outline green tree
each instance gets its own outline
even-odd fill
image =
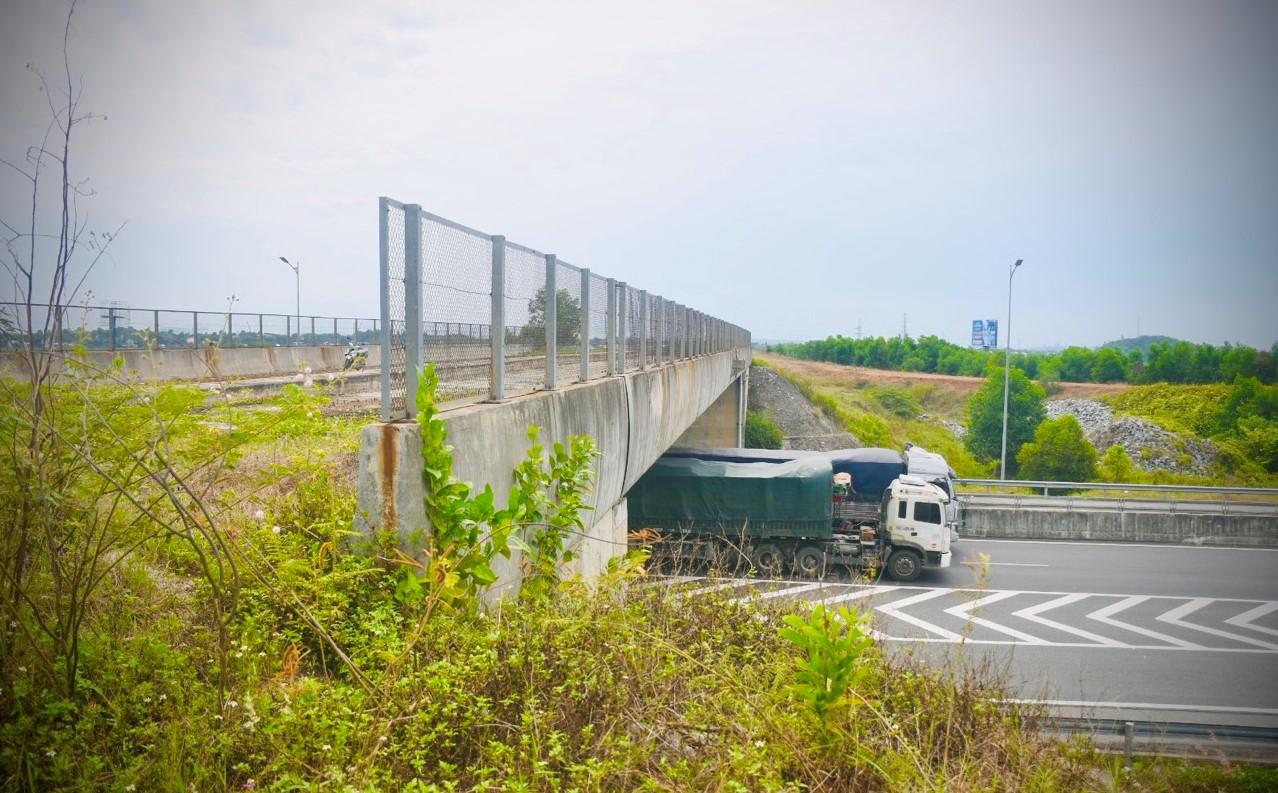
[[[1117,349],[1106,347],[1098,351],[1094,358],[1090,373],[1091,381],[1101,383],[1111,383],[1124,381],[1128,378],[1127,360]]]
[[[1036,430],[1033,441],[1024,445],[1018,452],[1017,458],[1022,478],[1045,481],[1090,482],[1097,478],[1097,452],[1085,436],[1081,425],[1073,415],[1064,415],[1056,419],[1043,421]]]
[[[1123,445],[1116,443],[1109,448],[1099,463],[1098,470],[1101,481],[1117,483],[1136,483],[1136,469],[1132,460]]]
[[[580,342],[581,313],[580,304],[565,288],[556,291],[556,323],[557,333],[556,337],[558,345],[574,345]],[[546,326],[546,289],[542,286],[528,303],[529,319],[524,331],[536,329],[544,333]]]
[[[1000,460],[1002,441],[1004,372],[990,367],[985,382],[968,403],[968,431],[964,437],[964,444],[979,461],[987,463]],[[1036,429],[1046,416],[1045,407],[1046,391],[1033,382],[1019,368],[1010,371],[1007,432],[1008,476],[1014,475],[1017,468],[1016,456],[1021,447],[1032,440]]]
[[[745,448],[768,449],[781,449],[783,444],[783,435],[779,426],[767,416],[750,410],[747,414],[744,430],[744,444]]]

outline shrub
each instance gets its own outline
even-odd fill
[[[745,448],[768,449],[781,449],[783,445],[783,435],[781,429],[769,416],[752,411],[748,411],[744,428],[744,444]]]

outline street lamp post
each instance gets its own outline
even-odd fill
[[[1019,259],[1010,267],[1009,274],[1008,299],[1008,311],[1005,332],[1005,375],[1002,426],[1002,436],[1000,466],[1000,479],[1006,481],[1007,436],[1010,376],[1010,337],[1012,298],[1012,279],[1018,267],[1022,265],[1023,260]]]
[[[296,300],[297,330],[298,342],[300,346],[302,338],[300,307],[300,262],[295,264],[282,255],[278,258],[295,271],[296,281]]]

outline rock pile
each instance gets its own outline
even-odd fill
[[[1148,420],[1134,417],[1115,418],[1110,407],[1092,400],[1065,399],[1049,401],[1046,406],[1047,418],[1052,419],[1065,415],[1073,415],[1080,423],[1087,438],[1102,456],[1114,445],[1123,445],[1136,467],[1146,471],[1161,469],[1176,473],[1203,476],[1209,475],[1217,456],[1215,445],[1209,440],[1182,436],[1168,431]]]

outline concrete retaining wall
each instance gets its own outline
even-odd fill
[[[696,421],[742,373],[750,352],[743,349],[674,363],[659,368],[528,395],[495,404],[480,403],[442,413],[453,449],[455,476],[480,488],[490,483],[499,505],[504,505],[513,482],[512,471],[526,457],[528,426],[541,426],[540,442],[547,446],[575,435],[590,435],[600,452],[591,504],[595,509],[583,516],[588,536],[569,540],[580,543],[574,570],[589,578],[604,570],[609,559],[625,551],[627,517],[623,495],[642,473]],[[395,527],[403,537],[425,526],[421,479],[420,434],[415,422],[365,426],[361,439],[359,508],[355,526],[366,532]],[[517,585],[520,576],[517,560],[498,560],[499,592]]]
[[[196,349],[126,350],[113,351],[97,350],[86,351],[86,358],[90,365],[108,369],[116,358],[122,358],[126,371],[144,380],[167,379],[201,380],[294,374],[309,366],[316,372],[341,370],[346,346],[325,346],[206,348]],[[19,378],[25,378],[25,369],[16,353],[0,353],[0,372]],[[366,367],[373,369],[380,367],[380,345],[368,345],[369,355]]]
[[[1278,518],[1252,515],[1170,514],[1107,511],[1103,512],[1068,511],[1062,510],[968,508],[965,512],[964,536],[972,537],[1071,540],[1087,540],[1278,548]]]

